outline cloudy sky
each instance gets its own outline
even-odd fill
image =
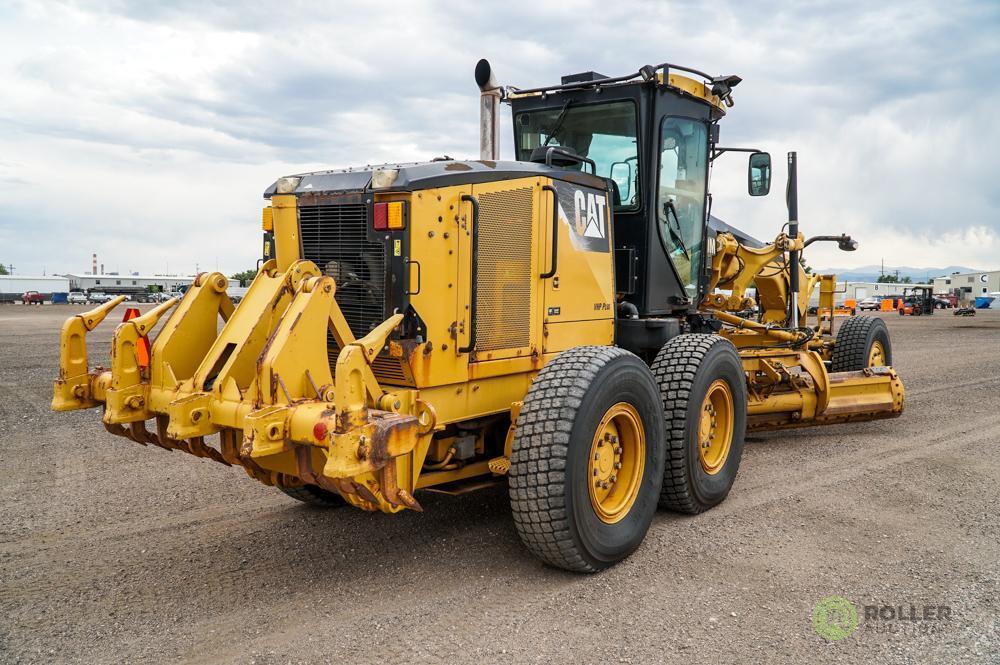
[[[999,2],[912,2],[769,3],[508,1],[497,3],[421,2],[315,2],[249,3],[202,0],[73,2],[0,2],[0,193],[0,260],[22,275],[87,270],[95,250],[107,271],[184,272],[217,267],[228,272],[253,266],[259,251],[259,213],[264,188],[280,174],[385,161],[423,160],[439,155],[478,157],[476,88],[471,76],[478,57],[490,58],[503,83],[526,87],[556,82],[561,74],[591,69],[613,76],[637,70],[640,64],[669,61],[744,78],[722,130],[724,144],[765,147],[781,165],[786,150],[798,150],[800,163],[800,217],[807,233],[851,232],[862,244],[858,252],[844,255],[824,245],[807,257],[814,266],[904,265],[1000,268],[1000,7]],[[772,237],[785,218],[781,166],[771,197],[750,200],[745,193],[745,160],[733,154],[719,160],[713,178],[716,214],[761,238]],[[512,154],[505,134],[505,158]]]

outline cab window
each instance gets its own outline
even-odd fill
[[[615,209],[636,209],[639,204],[639,187],[636,105],[630,101],[613,101],[577,106],[571,101],[560,106],[517,113],[515,124],[518,160],[527,161],[534,149],[544,146],[563,146],[595,162],[596,175],[614,180],[617,187]]]
[[[698,294],[698,282],[702,248],[708,159],[707,140],[707,128],[703,122],[685,118],[667,117],[661,122],[657,207],[658,226],[660,235],[667,252],[675,266],[689,297],[696,298]]]

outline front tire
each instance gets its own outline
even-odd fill
[[[720,336],[709,334],[682,334],[668,341],[656,356],[651,369],[659,385],[665,418],[667,457],[659,506],[682,513],[697,514],[717,505],[726,498],[736,478],[743,450],[747,415],[747,397],[746,378],[738,352],[731,342]]]
[[[831,357],[831,372],[858,371],[874,366],[892,366],[892,352],[888,329],[882,318],[863,316],[846,319],[837,332],[836,341]]]
[[[663,470],[663,420],[657,387],[649,368],[636,356],[620,348],[591,346],[569,349],[547,364],[534,380],[518,417],[508,476],[512,509],[516,530],[527,548],[546,563],[575,572],[595,572],[617,563],[631,554],[644,539],[656,509]]]

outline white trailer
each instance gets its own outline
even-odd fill
[[[22,296],[25,292],[36,291],[42,295],[47,300],[51,299],[53,293],[69,293],[69,281],[66,277],[45,276],[0,275],[0,302],[20,302]]]

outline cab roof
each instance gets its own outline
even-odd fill
[[[725,115],[727,107],[733,106],[731,94],[733,88],[743,80],[736,75],[713,76],[691,68],[667,63],[654,66],[648,65],[644,66],[634,73],[622,76],[610,77],[591,71],[563,76],[561,84],[528,89],[521,89],[511,86],[506,87],[506,101],[512,101],[529,97],[545,96],[549,94],[582,89],[643,84],[654,81],[657,85],[666,87],[683,96],[687,96],[713,107],[713,111]],[[698,79],[676,72],[683,71],[699,77]]]

